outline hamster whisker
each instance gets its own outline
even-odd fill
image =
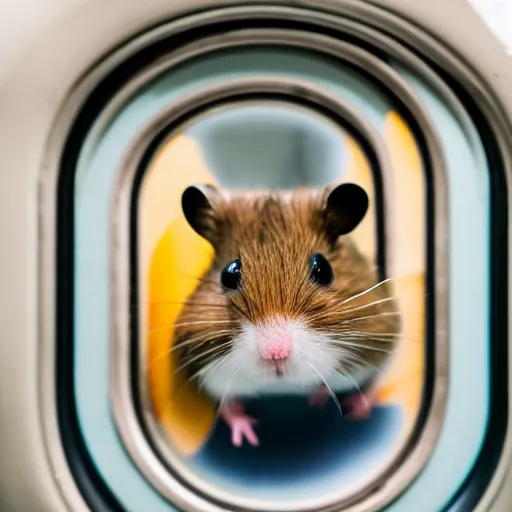
[[[210,363],[209,363],[203,368],[188,378],[189,382],[194,380],[198,378],[205,369],[206,368],[210,366],[210,365],[213,366],[218,363],[219,360],[216,360]],[[176,401],[182,394],[186,389],[186,383],[184,383],[178,388],[178,393],[173,395],[171,399],[171,403]],[[198,385],[199,390],[201,390],[203,386],[203,382],[199,382]]]
[[[220,413],[222,408],[226,401],[227,396],[232,384],[234,379],[238,374],[242,367],[239,365],[232,374],[229,378],[219,402],[219,406],[217,408],[217,417]]]
[[[351,334],[350,339],[354,340],[373,341],[381,343],[393,344],[397,341],[395,340],[390,340],[385,338],[381,338],[372,336],[362,336],[352,335]]]
[[[227,329],[222,329],[206,335],[202,334],[193,338],[175,344],[165,352],[168,354],[183,347],[195,344],[199,346],[215,341],[218,338],[228,336],[233,334],[233,330]]]
[[[347,314],[360,309],[364,309],[376,304],[390,300],[394,300],[391,297],[380,301],[349,310],[340,309],[335,312],[329,311],[325,311],[323,307],[319,312],[315,314],[308,310],[308,318],[312,321],[318,322],[322,321],[331,323],[334,315],[339,316]],[[366,315],[361,317],[349,318],[333,325],[334,326],[338,326],[353,321],[382,316],[400,316],[402,313],[398,311],[385,312],[375,313],[371,315]]]
[[[236,309],[240,314],[242,317],[247,318],[247,313],[246,313],[236,304],[231,300],[230,300],[227,307],[232,307]]]
[[[352,323],[358,321],[375,318],[377,317],[388,316],[396,316],[401,314],[398,312],[381,312],[383,313],[378,313],[371,315],[360,317],[353,318],[351,319],[345,320],[335,325],[343,325]]]
[[[172,305],[179,305],[190,306],[197,305],[206,306],[225,307],[225,304],[217,303],[199,303],[191,301],[174,301],[159,300],[155,301],[144,301],[138,304],[131,304],[130,309],[134,310],[142,308],[144,306],[149,306]],[[225,298],[225,294],[221,293],[216,294]]]
[[[203,351],[199,354],[191,359],[187,359],[184,363],[174,370],[174,373],[177,373],[183,370],[191,364],[197,361],[207,355],[212,354],[216,352],[220,352],[220,356],[225,355],[228,351],[227,349],[232,345],[232,341],[221,346],[215,346],[209,350]]]
[[[347,351],[343,353],[343,360],[350,366],[349,370],[353,372],[360,370],[366,370],[369,366],[375,373],[382,374],[384,369],[378,367],[371,363],[367,361],[361,356],[353,352],[349,352]]]
[[[207,324],[211,325],[216,324],[230,324],[234,322],[231,320],[198,320],[200,321],[182,322],[174,324],[176,328],[177,327],[183,327],[195,325]]]
[[[361,356],[357,354],[353,353],[349,353],[349,357],[353,357],[353,358],[355,362],[356,363],[354,368],[355,370],[364,369],[367,367],[371,367],[375,372],[382,375],[384,373],[384,369],[378,367],[371,363],[367,361]]]
[[[202,375],[204,368],[202,368],[202,369],[196,372],[192,375],[188,377],[188,381],[193,381],[200,378]],[[202,387],[202,383],[199,381],[198,385],[199,389],[200,391]],[[209,366],[208,364],[207,366]]]
[[[364,309],[373,306],[387,302],[395,300],[395,298],[393,297],[389,297],[387,298],[381,299],[355,308],[347,309],[341,309],[340,312],[341,313],[345,314],[350,313]]]
[[[213,307],[225,308],[226,306],[225,304],[215,303],[203,303],[183,301],[151,301],[146,303],[147,305],[154,306],[177,305],[190,306]],[[134,309],[142,306],[133,306]]]
[[[356,299],[370,292],[395,278],[388,278],[384,280],[361,292],[346,299],[339,304],[344,304]]]
[[[190,381],[197,379],[199,379],[198,386],[200,390],[204,387],[204,383],[201,379],[204,375],[206,373],[210,371],[216,370],[217,371],[222,367],[225,362],[225,360],[221,358],[209,362],[206,365],[191,376],[189,378]]]
[[[404,340],[419,343],[425,340],[406,336],[401,334],[381,333],[362,332],[349,330],[347,330],[342,333],[348,335],[351,337],[362,339],[370,339],[387,343],[394,343],[398,340]],[[332,332],[339,333],[339,330],[333,329]]]
[[[327,389],[335,404],[339,412],[341,418],[343,418],[342,408],[336,395],[326,380],[321,373],[311,361],[305,360],[304,361],[320,379]]]
[[[174,327],[182,327],[208,324],[206,325],[223,324],[231,324],[234,322],[231,320],[204,320],[200,321],[186,322],[181,323],[169,324],[157,326],[148,330],[147,332],[151,332],[155,330],[160,329]]]
[[[364,398],[364,393],[362,393],[361,389],[357,382],[353,377],[350,372],[346,370],[344,366],[340,363],[339,364],[340,371],[338,372],[341,373],[341,374],[352,382],[360,394],[361,393]]]
[[[378,333],[370,333],[370,332],[362,334],[356,331],[348,330],[342,330],[335,328],[323,328],[323,331],[327,336],[332,335],[337,338],[341,335],[348,339],[368,340],[372,340],[379,341],[385,343],[395,343],[397,339],[411,339],[406,337],[398,336],[395,338],[391,338],[379,337]]]
[[[342,340],[333,340],[331,337],[330,341],[333,345],[343,347],[347,347],[359,349],[363,349],[373,351],[380,352],[388,354],[393,351],[383,349],[378,347],[373,347],[368,345],[356,343],[351,343],[350,341]],[[370,341],[372,340],[367,340]]]
[[[152,364],[157,361],[167,356],[173,352],[183,347],[195,344],[199,347],[206,344],[213,342],[218,338],[224,337],[232,334],[232,330],[221,330],[207,336],[202,335],[185,341],[174,345],[167,350],[157,356],[152,360],[150,364]]]
[[[186,383],[183,383],[177,390],[177,392],[170,395],[170,398],[169,403],[175,403],[183,393],[186,389]]]
[[[307,291],[301,300],[298,299],[300,292],[297,288],[295,296],[294,301],[298,310],[302,310],[307,309],[311,302],[311,300],[317,289],[313,286],[308,286]]]
[[[193,380],[201,377],[203,374],[212,369],[221,362],[222,362],[222,359],[217,359],[211,361],[204,366],[189,377],[189,380]]]
[[[359,343],[355,338],[351,341],[356,341],[355,343],[344,341],[339,345],[343,346],[358,349],[380,352],[385,354],[389,354],[393,353],[394,349],[387,349],[366,344]],[[365,341],[371,342],[374,341],[378,341],[373,339],[369,339]]]
[[[403,334],[399,333],[383,333],[375,332],[355,331],[347,331],[354,335],[367,336],[377,336],[385,338],[401,338]]]
[[[246,315],[239,306],[230,301],[224,304],[216,303],[203,303],[191,302],[169,301],[156,301],[152,302],[147,302],[146,304],[151,306],[170,305],[180,305],[197,308],[198,307],[202,307],[206,309],[213,308],[228,309],[232,307],[238,311],[242,317],[246,317]],[[134,305],[131,309],[136,309],[142,307]],[[225,296],[219,293],[218,296],[222,295],[223,299]]]

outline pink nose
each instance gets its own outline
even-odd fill
[[[289,329],[284,323],[278,322],[274,323],[258,326],[257,331],[257,339],[260,355],[267,360],[282,360],[288,358],[292,351],[292,337]]]

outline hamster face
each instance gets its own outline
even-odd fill
[[[367,194],[357,185],[346,184],[319,190],[301,189],[290,192],[239,193],[228,195],[208,186],[191,187],[184,192],[182,203],[185,216],[194,230],[211,242],[216,252],[212,267],[184,306],[176,325],[175,342],[180,366],[208,392],[219,399],[279,392],[303,392],[324,384],[336,392],[354,389],[382,369],[398,340],[400,321],[396,302],[390,293],[387,281],[379,283],[375,272],[346,236],[364,217],[368,206]]]

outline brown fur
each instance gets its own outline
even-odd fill
[[[327,235],[323,208],[328,190],[297,189],[288,201],[281,192],[240,193],[230,196],[215,196],[212,201],[214,212],[204,212],[210,239],[216,251],[212,266],[184,307],[177,324],[176,339],[179,360],[192,375],[210,361],[229,351],[231,339],[239,333],[240,320],[246,320],[256,324],[276,315],[305,320],[311,328],[346,333],[348,329],[376,334],[361,340],[362,344],[378,350],[359,348],[356,353],[368,363],[377,367],[385,360],[387,351],[394,345],[400,324],[395,300],[391,300],[351,312],[357,308],[391,296],[387,283],[356,299],[341,305],[344,300],[370,288],[379,282],[376,272],[351,243],[349,236],[341,236],[332,243]],[[331,286],[324,288],[310,281],[309,259],[313,253],[320,253],[326,257],[334,270],[334,280]],[[220,283],[220,275],[224,266],[237,257],[242,260],[242,285],[239,291],[225,292]],[[222,323],[211,325],[196,322],[209,320]],[[373,316],[391,312],[389,316]],[[383,339],[382,335],[388,335],[390,339]]]

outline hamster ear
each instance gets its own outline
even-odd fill
[[[350,233],[363,219],[368,209],[369,203],[368,196],[362,187],[352,183],[346,183],[338,186],[331,190],[327,197],[324,207],[324,219],[327,236],[330,242],[334,243],[339,236]]]
[[[207,240],[213,243],[217,233],[217,225],[215,207],[218,202],[219,196],[219,191],[213,186],[206,184],[199,184],[197,185],[189,186],[183,193],[181,198],[182,210],[187,221],[195,232]]]

